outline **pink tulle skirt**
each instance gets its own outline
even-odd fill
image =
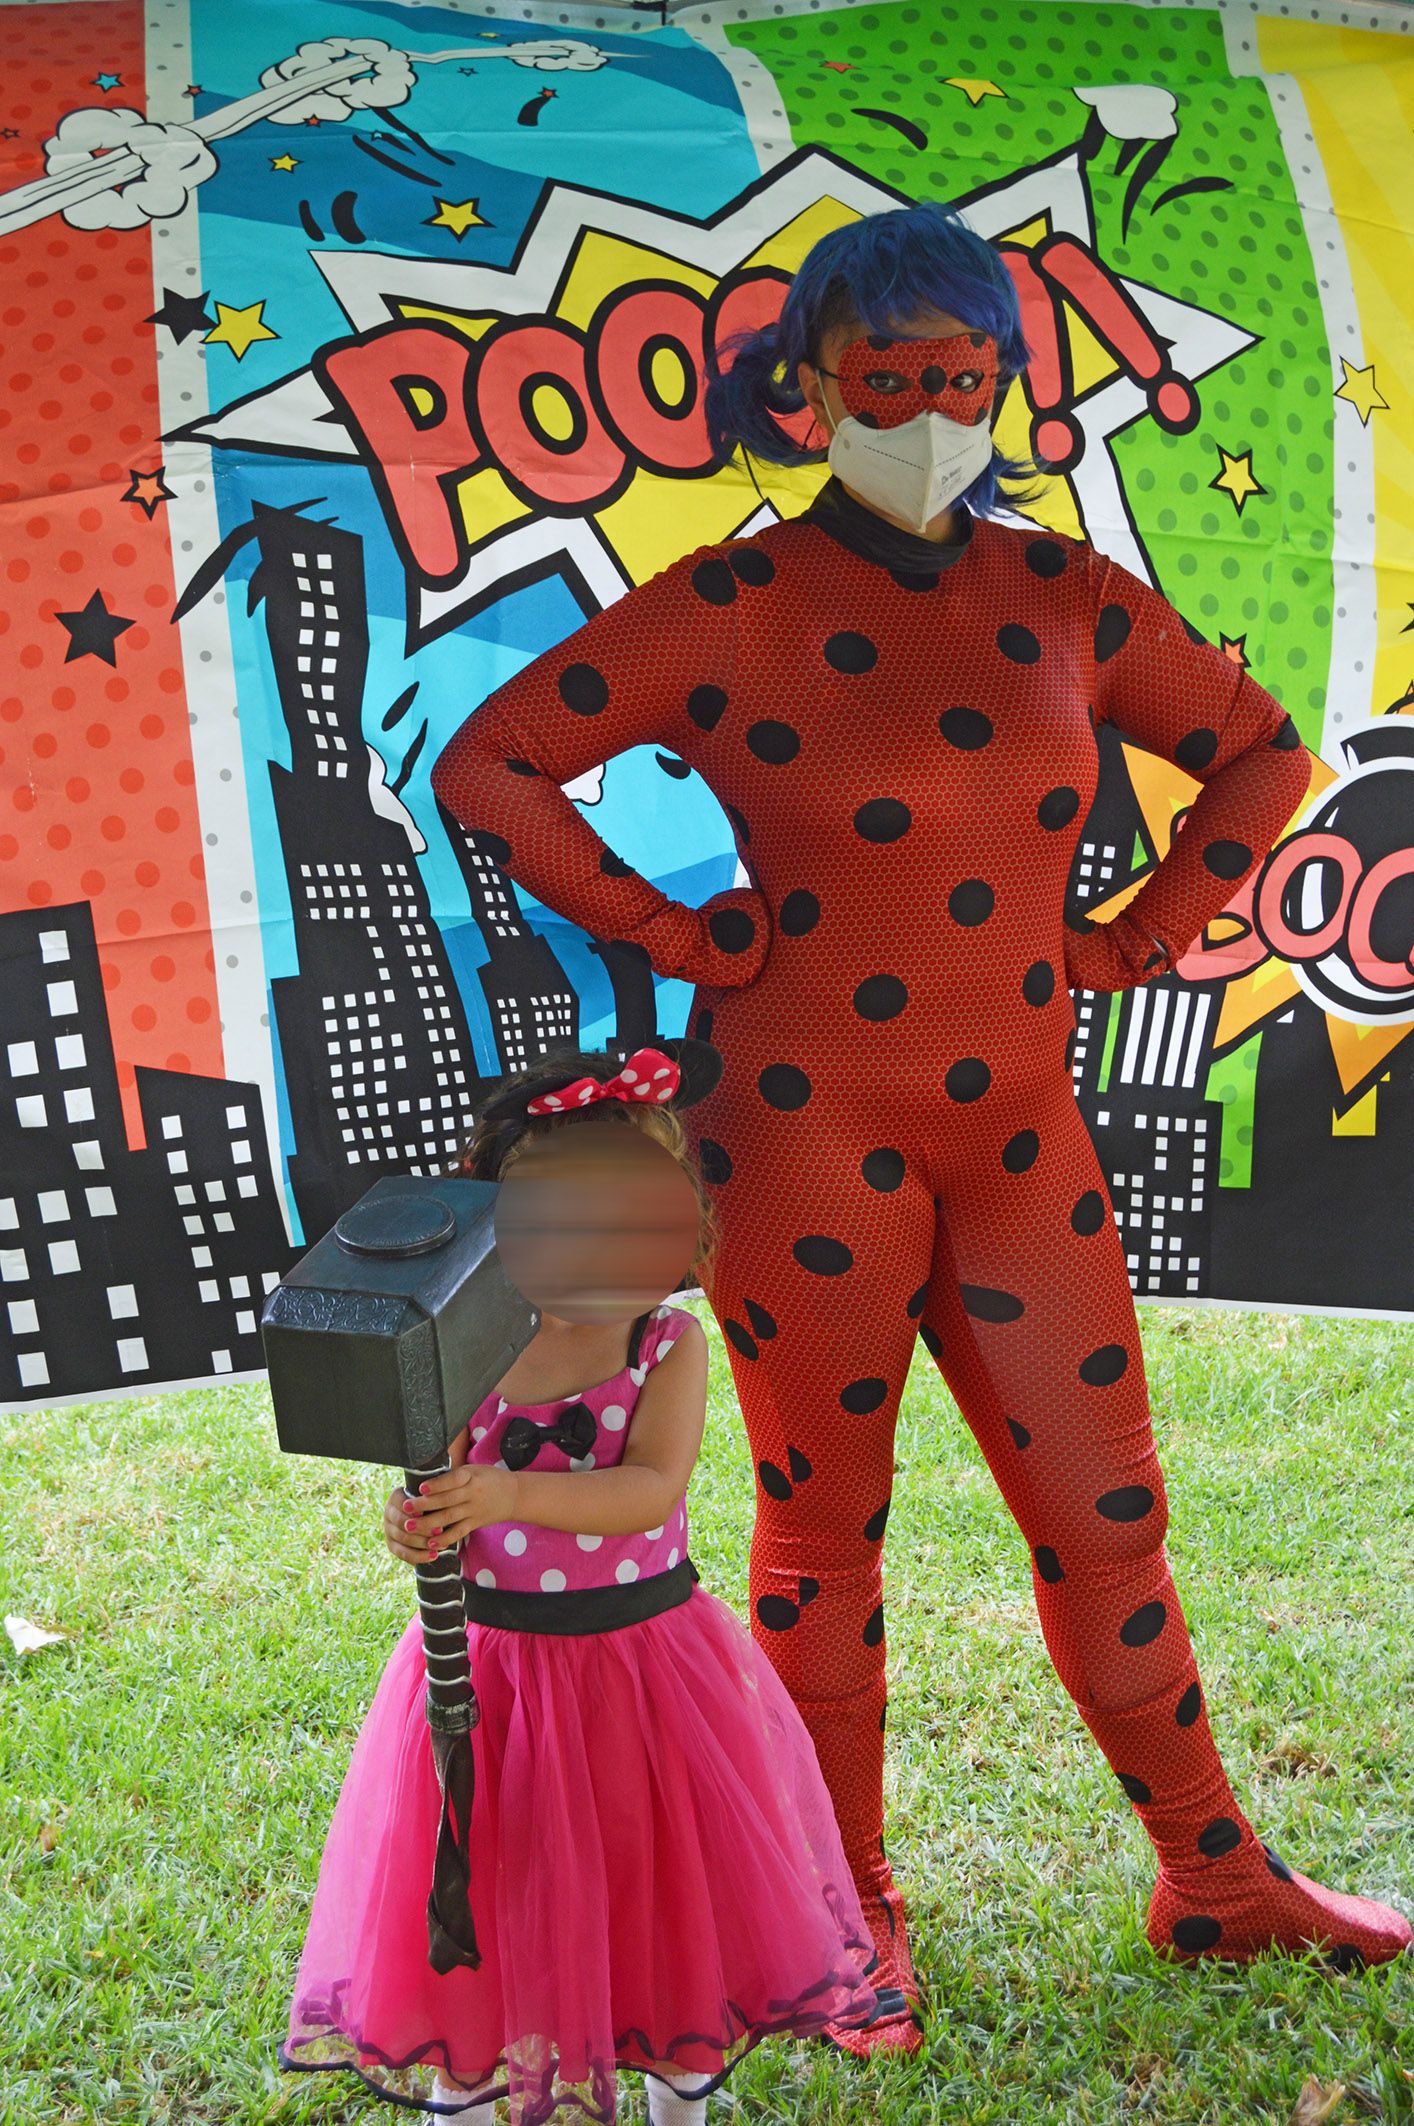
[[[441,1802],[424,1708],[425,1675],[419,1621],[413,1618],[388,1661],[356,1744],[326,1839],[280,2062],[297,2070],[350,2069],[381,2096],[430,2111],[434,2070],[447,2070],[479,2100],[508,2099],[511,2126],[537,2126],[557,2115],[613,2119],[617,2068],[659,2069],[714,2085],[753,2044],[773,2032],[816,2033],[826,2021],[865,2021],[876,2001],[864,1972],[875,1955],[810,1739],[774,1670],[731,1609],[697,1585],[686,1603],[618,1631],[574,1637],[467,1627],[481,1720],[473,1732],[475,1788],[470,1840],[471,1904],[482,1965],[438,1974],[429,1964],[426,1910]]]

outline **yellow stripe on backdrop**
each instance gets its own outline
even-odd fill
[[[1376,715],[1409,697],[1402,714],[1414,709],[1414,571],[1414,36],[1272,16],[1258,17],[1259,53],[1263,71],[1291,75],[1301,91],[1346,247],[1364,349],[1362,366],[1345,361],[1338,345],[1331,348],[1339,443],[1341,417],[1368,426],[1374,471],[1377,652],[1370,707]]]

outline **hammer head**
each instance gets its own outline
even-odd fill
[[[458,1177],[383,1176],[357,1201],[268,1294],[260,1320],[279,1444],[284,1451],[412,1467],[435,1461],[537,1332],[540,1313],[509,1280],[494,1246],[493,1215],[500,1185]]]

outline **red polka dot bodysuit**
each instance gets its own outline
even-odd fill
[[[875,1986],[915,1994],[900,1906],[881,1843],[885,1647],[881,1572],[896,1412],[916,1336],[936,1359],[1030,1547],[1039,1615],[1054,1664],[1154,1842],[1160,1861],[1149,1939],[1176,1954],[1234,1956],[1324,1939],[1345,1959],[1392,1957],[1410,1936],[1397,1913],[1311,1885],[1260,1843],[1222,1773],[1164,1544],[1167,1510],[1123,1245],[1070,1074],[1076,1015],[1067,988],[1120,989],[1177,963],[1287,826],[1308,787],[1311,760],[1279,704],[1188,627],[1161,596],[1087,545],[967,517],[957,547],[900,535],[910,565],[891,568],[848,530],[866,512],[831,481],[804,516],[692,552],[602,612],[503,686],[454,734],[433,771],[434,790],[460,822],[501,835],[509,874],[593,935],[640,941],[657,970],[698,984],[690,1030],[720,1048],[725,1068],[713,1093],[686,1113],[723,1236],[708,1295],[725,1337],[759,1479],[751,1571],[752,1624],[810,1728],[881,1957]],[[726,809],[751,883],[693,910],[667,899],[607,849],[559,786],[630,746],[671,749],[701,774]],[[1168,855],[1116,920],[1079,936],[1062,921],[1065,886],[1098,776],[1097,724],[1104,719],[1202,784]]]

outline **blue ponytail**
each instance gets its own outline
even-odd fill
[[[791,281],[776,324],[731,335],[706,357],[704,414],[713,454],[725,464],[739,447],[768,462],[794,466],[824,462],[826,450],[802,450],[775,417],[797,412],[807,403],[795,380],[799,362],[816,363],[826,336],[839,326],[857,324],[862,331],[902,336],[925,308],[942,310],[995,338],[1000,359],[995,406],[1029,359],[1014,283],[999,253],[944,202],[925,201],[905,208],[882,211],[838,226],[813,244]],[[988,515],[997,504],[999,482],[1019,483],[1035,478],[1039,467],[994,450],[991,462],[960,498],[976,515]],[[730,368],[720,368],[720,357],[731,356]]]

